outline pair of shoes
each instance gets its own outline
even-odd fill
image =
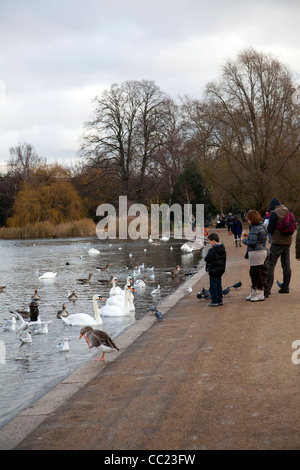
[[[289,289],[281,289],[283,288],[279,289],[279,291],[277,292],[282,293],[289,293]]]
[[[210,307],[216,307],[220,305],[219,303],[213,303],[213,302],[207,305]]]

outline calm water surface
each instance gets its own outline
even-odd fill
[[[102,241],[96,238],[44,239],[20,241],[12,241],[0,240],[0,285],[5,285],[6,289],[0,295],[0,325],[5,324],[5,320],[10,318],[9,310],[21,309],[29,306],[35,287],[40,295],[39,310],[41,320],[50,321],[48,334],[32,335],[33,343],[21,345],[17,332],[0,330],[0,427],[61,381],[94,355],[95,351],[89,350],[85,341],[78,339],[81,327],[65,325],[62,320],[56,318],[56,312],[66,303],[69,314],[85,312],[93,315],[92,295],[100,293],[106,301],[110,287],[101,285],[97,280],[103,278],[109,278],[109,274],[100,272],[96,267],[111,263],[110,274],[117,276],[120,287],[124,287],[126,277],[134,272],[130,267],[137,263],[144,264],[144,270],[132,279],[143,279],[146,273],[147,284],[145,289],[136,289],[134,302],[136,309],[134,316],[122,318],[103,317],[102,329],[108,332],[114,339],[148,312],[151,306],[160,302],[186,280],[186,276],[201,260],[202,251],[198,251],[191,254],[182,254],[180,248],[183,241],[171,239],[156,246],[150,245],[146,240]],[[178,263],[183,268],[179,277],[174,279],[164,271],[170,268],[174,268]],[[70,339],[69,352],[59,352],[57,346],[65,337]],[[93,273],[92,284],[81,285],[77,282],[77,278],[87,278],[89,273]],[[57,272],[55,279],[40,280],[39,276],[48,271]],[[68,301],[67,296],[74,289],[79,297],[76,302]],[[155,296],[150,293],[160,283],[161,293]],[[101,254],[93,255],[88,253],[91,248],[99,249]],[[154,266],[153,272],[146,269]],[[20,325],[18,320],[16,328]]]

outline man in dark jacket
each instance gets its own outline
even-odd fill
[[[271,211],[268,227],[268,231],[271,235],[271,245],[270,250],[272,254],[272,258],[269,265],[268,280],[269,294],[271,293],[271,289],[274,281],[274,271],[278,259],[280,256],[283,272],[283,281],[278,293],[289,293],[289,286],[291,277],[290,256],[290,248],[292,241],[292,235],[286,235],[281,233],[276,227],[279,222],[284,219],[289,211],[287,207],[280,203],[278,199],[272,198],[268,209]]]
[[[222,283],[221,280],[222,276],[225,271],[226,261],[226,251],[224,245],[221,243],[219,243],[219,237],[217,233],[212,233],[207,237],[210,242],[211,247],[204,259],[206,263],[206,270],[209,274],[210,282],[210,286],[211,302],[208,306],[213,307],[223,305]]]

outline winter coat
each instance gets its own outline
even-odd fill
[[[299,220],[298,227],[296,237],[295,252],[296,250],[296,259],[300,259],[300,222]]]
[[[220,278],[225,271],[226,261],[226,251],[224,246],[221,242],[212,246],[209,250],[204,260],[206,263],[206,271],[213,277]]]
[[[240,220],[238,220],[237,219],[236,224],[234,220],[231,227],[233,234],[239,236],[239,238],[241,238],[242,230],[242,224]]]
[[[289,211],[287,207],[281,204],[273,210],[270,215],[268,227],[268,231],[271,235],[271,243],[281,245],[290,245],[292,242],[292,235],[286,235],[281,233],[275,226],[286,216]]]
[[[267,230],[262,221],[258,224],[252,225],[251,228],[248,238],[245,238],[242,240],[245,245],[247,245],[247,251],[262,250],[266,250]]]

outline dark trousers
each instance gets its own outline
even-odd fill
[[[251,279],[252,287],[257,289],[260,290],[264,290],[264,280],[263,265],[259,265],[257,266],[250,266],[250,272],[249,272]]]
[[[212,303],[217,303],[215,304],[221,303],[223,298],[222,289],[222,284],[221,277],[214,277],[210,275],[209,277],[210,279],[210,292],[212,300]]]
[[[268,283],[269,291],[271,290],[274,280],[274,272],[277,261],[280,257],[283,274],[283,282],[281,286],[281,290],[289,290],[289,285],[291,277],[290,256],[290,245],[283,245],[271,244],[270,250],[272,254],[272,258],[270,260],[268,274]]]

